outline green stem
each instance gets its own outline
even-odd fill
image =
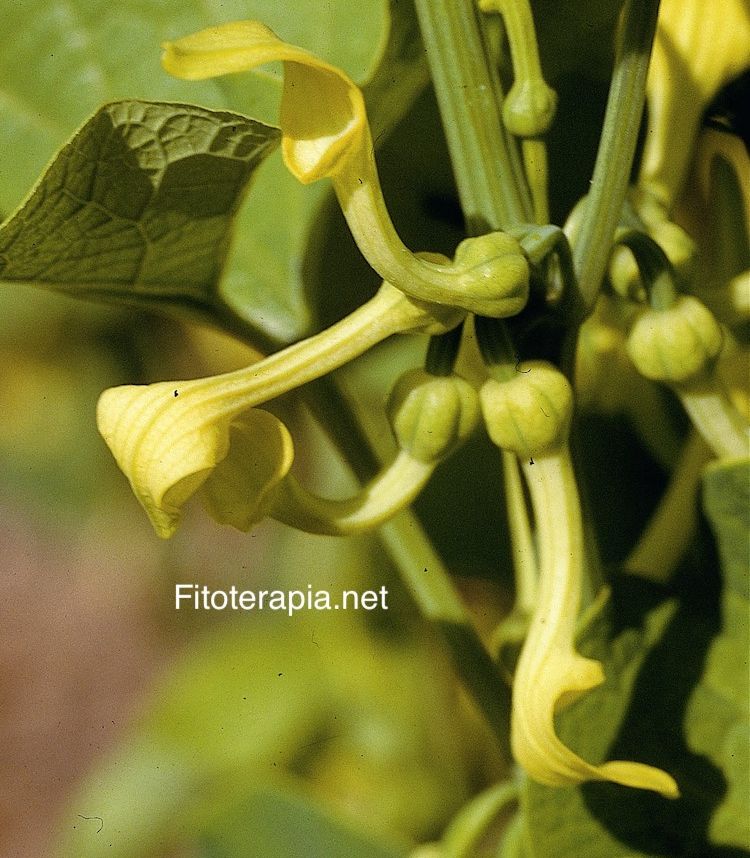
[[[508,376],[512,378],[517,364],[517,358],[515,349],[506,325],[499,320],[489,319],[485,317],[477,316],[474,320],[474,326],[477,343],[481,355],[486,365],[494,370],[493,375]]]
[[[695,429],[690,435],[676,464],[668,486],[648,524],[635,547],[624,563],[624,569],[631,574],[665,584],[671,577],[694,537],[698,519],[698,493],[702,471],[712,457],[710,450]]]
[[[478,843],[485,832],[500,814],[519,801],[520,787],[518,783],[511,781],[505,781],[494,785],[473,798],[470,802],[463,807],[447,828],[442,838],[441,847],[446,858],[470,858],[475,854]]]
[[[569,312],[574,313],[574,307],[578,297],[575,274],[571,249],[566,235],[558,226],[548,225],[526,225],[510,231],[518,240],[522,250],[528,259],[533,269],[542,269],[542,275],[547,283],[546,300],[549,306],[570,307]],[[546,276],[544,268],[553,253],[557,260],[557,275],[553,277]]]
[[[548,162],[546,145],[544,141],[538,138],[523,139],[521,143],[524,167],[532,198],[533,218],[536,224],[547,224],[549,220],[548,185]]]
[[[651,308],[658,310],[665,310],[674,304],[679,294],[676,284],[676,275],[672,265],[662,247],[646,233],[638,229],[627,228],[616,231],[614,243],[628,248],[634,256],[642,283],[646,291]]]
[[[406,510],[380,528],[379,533],[384,545],[423,616],[439,628],[448,644],[457,670],[469,692],[489,723],[505,755],[509,758],[508,725],[510,718],[510,690],[502,678],[481,640],[441,558],[435,551],[413,511]]]
[[[645,85],[658,14],[659,0],[626,0],[623,8],[613,76],[609,92],[603,128],[587,202],[573,252],[574,265],[577,276],[578,297],[570,304],[573,320],[582,321],[595,303],[607,268],[613,239],[623,210],[645,99]],[[589,604],[602,582],[603,574],[591,516],[585,515],[584,525],[587,574],[581,598],[583,606]],[[573,327],[564,347],[563,363],[573,368],[577,334]]]
[[[422,616],[437,626],[444,636],[458,674],[495,733],[499,745],[509,759],[508,728],[510,713],[510,690],[490,657],[473,624],[461,597],[452,582],[450,574],[428,539],[415,513],[406,508],[378,530],[381,541]],[[350,416],[337,422],[353,432],[344,445],[338,437],[331,435],[359,480],[364,482],[371,477],[372,444],[359,421],[351,413],[351,406],[335,384],[314,388],[315,411],[319,413],[337,411]],[[330,434],[331,425],[323,424]]]
[[[583,221],[574,250],[574,256],[583,306],[589,308],[593,305],[604,277],[613,239],[620,217],[627,190],[645,99],[645,86],[660,0],[626,0],[618,41],[614,72],[610,88],[602,133]]]
[[[417,12],[468,231],[475,235],[529,221],[532,215],[528,189],[516,180],[521,173],[518,151],[505,131],[502,119],[501,90],[496,70],[488,55],[473,0],[416,0]]]
[[[335,443],[339,453],[362,483],[368,482],[379,472],[381,463],[375,452],[362,434],[360,423],[354,411],[354,405],[350,400],[345,390],[340,387],[334,375],[327,375],[304,386],[301,390],[306,404],[320,425]]]
[[[502,450],[503,474],[511,544],[515,585],[515,598],[514,609],[524,616],[529,618],[536,604],[538,595],[538,562],[526,500],[524,495],[517,456],[509,451]]]
[[[433,336],[430,340],[425,360],[425,367],[427,371],[436,376],[449,376],[453,371],[461,344],[463,332],[463,323],[445,334]]]

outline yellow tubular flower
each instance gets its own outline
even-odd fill
[[[633,787],[652,790],[674,799],[679,793],[676,784],[668,774],[654,767],[630,761],[611,761],[595,766],[580,758],[560,742],[555,733],[553,715],[583,692],[599,685],[604,679],[601,663],[578,655],[574,648],[576,622],[579,605],[583,564],[583,540],[579,500],[568,445],[557,453],[522,462],[537,523],[540,567],[538,601],[514,676],[511,742],[514,756],[533,779],[552,786],[574,785],[589,780],[607,780]]]
[[[282,152],[286,166],[303,184],[330,177],[353,236],[369,263],[385,280],[418,299],[455,306],[487,316],[506,316],[518,313],[527,301],[529,274],[527,261],[514,237],[498,233],[467,240],[458,248],[454,265],[439,264],[411,253],[402,243],[388,215],[379,182],[362,92],[343,72],[301,48],[283,42],[268,28],[255,21],[241,21],[213,27],[164,45],[163,66],[170,74],[187,79],[199,79],[248,70],[276,60],[284,63],[284,80],[280,111]]]
[[[280,122],[283,134],[282,151],[286,165],[296,178],[305,184],[336,173],[351,155],[369,141],[369,131],[362,92],[344,73],[305,50],[282,41],[268,27],[257,21],[239,21],[209,28],[164,45],[163,66],[173,76],[191,80],[196,80],[249,70],[258,66],[277,61],[284,62],[284,82],[280,112]]]
[[[435,469],[437,462],[422,462],[402,450],[389,466],[385,467],[378,475],[359,492],[350,498],[340,500],[321,497],[308,491],[291,475],[281,482],[269,515],[277,520],[310,533],[340,536],[358,533],[372,529],[384,523],[413,501],[424,487]]]
[[[716,2],[701,0],[662,0],[647,85],[649,119],[639,183],[657,197],[667,209],[671,209],[684,179],[702,112],[722,86],[750,66],[750,0],[723,0]]]
[[[604,678],[601,664],[576,653],[574,645],[583,574],[584,546],[579,496],[567,441],[573,406],[573,395],[568,381],[553,365],[535,360],[504,373],[504,377],[488,381],[479,392],[488,433],[495,444],[518,456],[528,486],[536,525],[539,572],[537,600],[514,677],[512,702],[511,745],[515,759],[535,781],[554,786],[574,785],[590,780],[608,780],[633,787],[653,790],[671,798],[679,793],[673,778],[661,770],[639,763],[618,760],[593,766],[561,743],[555,732],[554,714],[581,694],[601,683]]]
[[[101,433],[160,536],[169,538],[177,527],[182,505],[194,494],[229,452],[232,423],[252,408],[334,370],[392,334],[405,331],[444,332],[461,320],[455,313],[444,313],[444,321],[435,318],[428,306],[416,303],[388,284],[384,284],[376,295],[366,304],[330,328],[246,368],[213,377],[180,382],[162,382],[144,386],[131,385],[109,389],[101,395],[97,409],[97,422]],[[263,484],[268,488],[284,470],[289,455],[286,444],[278,441],[280,423],[270,418],[252,418],[254,430],[260,429],[262,443],[267,445],[275,438],[275,463]]]

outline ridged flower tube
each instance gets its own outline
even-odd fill
[[[388,413],[398,449],[396,456],[379,474],[351,498],[340,500],[324,498],[309,492],[290,474],[280,485],[270,515],[301,530],[328,535],[347,535],[371,529],[382,524],[414,500],[424,487],[438,464],[459,446],[476,428],[479,418],[479,405],[477,393],[465,380],[456,375],[436,376],[417,368],[407,372],[398,380],[389,398]]]
[[[208,378],[111,388],[101,395],[97,409],[97,422],[101,433],[160,537],[171,537],[178,524],[183,504],[194,494],[229,452],[232,425],[250,409],[332,371],[394,333],[410,331],[441,333],[459,323],[461,315],[413,301],[389,284],[383,284],[377,294],[358,310],[325,331],[240,370]],[[279,462],[275,472],[282,476],[285,444],[277,444]]]
[[[604,678],[601,663],[581,656],[575,649],[575,633],[581,593],[584,559],[584,544],[579,497],[568,444],[568,436],[573,407],[572,389],[563,374],[546,362],[536,361],[500,369],[499,377],[488,380],[479,392],[485,421],[492,442],[518,456],[529,490],[535,522],[539,570],[539,586],[536,603],[514,676],[511,723],[511,747],[515,758],[533,780],[552,786],[574,785],[591,780],[607,780],[676,797],[679,790],[670,775],[652,766],[628,761],[612,761],[597,765],[590,764],[564,745],[555,734],[554,714],[584,692],[600,684]]]
[[[307,51],[282,41],[269,29],[256,21],[241,21],[213,27],[164,45],[163,67],[174,76],[189,79],[200,79],[247,70],[276,60],[284,63],[284,80],[280,111],[283,158],[287,167],[303,184],[330,177],[354,238],[370,265],[387,281],[408,294],[422,300],[449,305],[488,316],[501,317],[517,314],[527,302],[529,283],[528,264],[515,238],[500,232],[466,240],[458,248],[453,264],[437,263],[411,253],[400,240],[387,211],[380,186],[362,92],[345,73]]]

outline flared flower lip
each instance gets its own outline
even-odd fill
[[[304,49],[283,41],[269,28],[257,21],[239,21],[211,27],[176,40],[163,43],[162,64],[166,71],[179,78],[196,80],[245,71],[273,62],[283,62],[285,66],[280,122],[282,133],[282,153],[288,168],[302,183],[309,183],[334,174],[355,149],[366,142],[368,128],[364,99],[360,89],[343,71]],[[301,74],[295,73],[297,69],[305,69]]]
[[[253,410],[232,390],[225,390],[226,377],[217,377],[184,382],[159,382],[149,385],[130,385],[107,389],[101,394],[97,407],[97,424],[100,432],[148,516],[157,534],[165,539],[171,537],[178,526],[183,506],[198,490],[229,453],[231,423],[242,414]],[[292,456],[287,453],[290,440],[278,447],[283,461],[277,469],[280,480],[290,468]],[[278,431],[277,423],[289,435],[282,423],[264,411],[268,418],[265,431]]]

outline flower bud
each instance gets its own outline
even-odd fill
[[[413,369],[401,376],[390,394],[387,407],[390,422],[399,448],[407,452],[415,459],[424,463],[436,462],[445,457],[470,436],[479,421],[479,400],[475,389],[467,382],[455,374],[448,376],[434,376],[422,369]]]
[[[516,81],[509,91],[503,106],[503,123],[510,133],[520,137],[534,137],[544,134],[549,128],[554,118],[557,104],[557,95],[540,76]]]
[[[721,350],[723,341],[721,328],[711,312],[697,299],[691,296],[680,296],[672,306],[662,310],[647,308],[637,317],[628,336],[627,351],[634,365],[643,376],[652,380],[672,384],[681,384],[689,381],[711,366]]]
[[[554,452],[567,442],[573,410],[573,393],[570,383],[560,370],[545,361],[529,361],[519,365],[516,374],[507,380],[489,379],[482,387],[479,394],[483,414],[489,436],[498,447],[513,452],[524,460]]]
[[[459,244],[454,257],[454,266],[460,272],[456,286],[456,303],[465,307],[470,299],[472,303],[471,311],[488,316],[502,318],[517,314],[525,307],[529,292],[529,265],[517,239],[506,233],[495,232],[466,239]]]

